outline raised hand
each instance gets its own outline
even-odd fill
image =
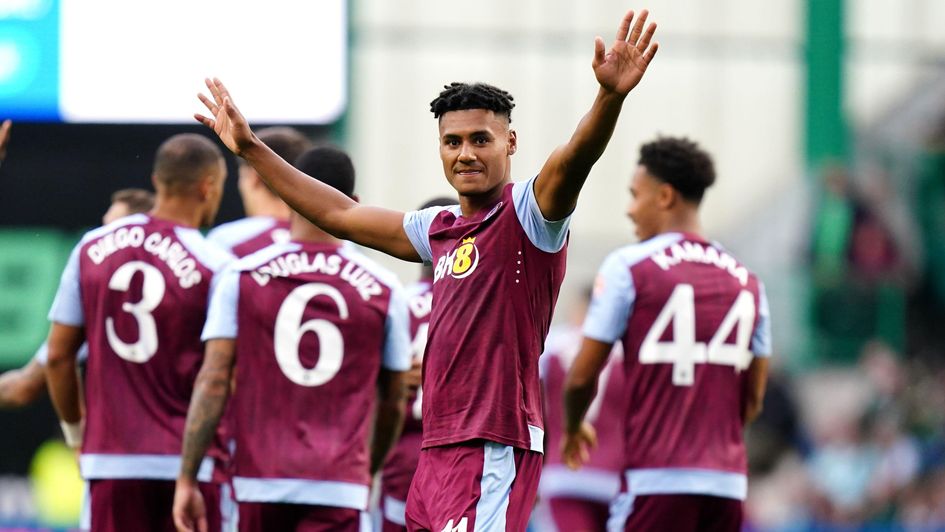
[[[592,66],[600,86],[606,90],[625,95],[639,83],[658,49],[658,43],[650,40],[656,31],[656,24],[652,23],[643,31],[648,15],[647,9],[642,11],[634,24],[634,13],[631,9],[624,17],[618,30],[615,41],[610,50],[605,52],[604,40],[600,37],[595,38],[595,52]]]
[[[212,96],[212,100],[203,94],[198,94],[198,98],[208,109],[213,117],[207,117],[198,113],[193,114],[195,119],[214,131],[224,144],[236,155],[241,155],[242,151],[253,144],[255,138],[245,118],[236,107],[226,88],[218,78],[208,79],[204,81]]]

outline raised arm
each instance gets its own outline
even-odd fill
[[[604,40],[600,37],[595,38],[595,51],[592,66],[600,88],[592,106],[580,122],[568,143],[557,148],[546,161],[534,185],[537,202],[544,217],[552,221],[563,219],[574,210],[581,189],[592,167],[603,153],[612,135],[625,98],[630,91],[639,83],[658,48],[658,43],[650,41],[657,27],[654,22],[644,29],[648,13],[644,9],[634,24],[634,11],[629,11],[623,19],[618,30],[615,41],[610,50],[605,52]]]
[[[196,119],[214,131],[229,149],[253,166],[267,185],[291,207],[319,227],[338,238],[352,241],[407,261],[422,262],[403,228],[403,212],[361,205],[338,191],[301,172],[277,155],[256,137],[243,116],[233,102],[225,86],[217,78],[205,80],[213,99],[202,94],[198,95],[213,117],[195,114]]]
[[[203,499],[198,487],[197,477],[201,462],[215,434],[224,410],[231,389],[230,385],[235,361],[235,341],[231,339],[211,339],[206,343],[205,358],[197,377],[186,420],[181,458],[181,469],[177,481],[173,506],[173,518],[178,530],[206,530],[206,510]]]

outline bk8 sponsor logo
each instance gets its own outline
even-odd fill
[[[475,244],[476,237],[464,238],[458,247],[450,252],[446,255],[439,258],[434,271],[434,283],[442,279],[446,276],[450,276],[457,279],[461,279],[467,277],[475,271],[479,261],[479,251]]]

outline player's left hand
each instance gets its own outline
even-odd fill
[[[592,66],[599,84],[604,89],[622,95],[629,93],[641,80],[649,64],[657,52],[659,44],[655,41],[650,43],[656,29],[656,24],[652,23],[643,31],[649,11],[643,10],[634,24],[634,13],[631,9],[624,17],[616,35],[616,39],[610,50],[605,52],[604,40],[600,37],[595,38],[595,52]]]
[[[178,480],[175,490],[172,513],[175,526],[179,532],[208,532],[208,523],[204,499],[197,482]]]
[[[562,443],[562,459],[566,466],[575,471],[590,460],[590,450],[597,446],[597,439],[596,430],[588,422],[583,422],[577,432],[565,434]]]

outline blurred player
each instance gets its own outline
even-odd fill
[[[45,366],[48,352],[47,343],[44,341],[31,360],[21,368],[4,372],[0,377],[0,408],[6,409],[23,407],[33,402],[46,392]],[[153,194],[147,190],[130,188],[117,191],[112,195],[110,207],[101,220],[105,225],[130,214],[145,212],[151,209],[154,201]],[[84,343],[78,354],[78,362],[83,362],[87,355],[87,347]]]
[[[408,375],[408,408],[402,433],[388,460],[383,469],[381,481],[381,506],[384,532],[396,532],[406,530],[405,509],[408,491],[418,464],[422,440],[422,430],[421,415],[422,401],[420,389],[421,381],[421,365],[427,341],[427,335],[432,307],[432,289],[434,273],[431,264],[423,264],[419,281],[406,288],[410,321],[410,333],[412,340],[413,365]],[[421,206],[421,210],[433,207],[457,205],[456,200],[451,198],[435,198]]]
[[[535,178],[512,184],[510,162],[518,141],[510,125],[513,98],[506,92],[486,84],[451,83],[430,105],[439,126],[439,149],[445,175],[459,195],[460,207],[430,209],[408,213],[363,206],[291,167],[256,138],[219,80],[205,81],[213,97],[199,96],[213,117],[194,116],[216,132],[230,149],[254,166],[268,185],[292,207],[328,233],[409,261],[434,263],[434,302],[423,369],[423,448],[407,501],[406,515],[408,530],[524,530],[533,504],[541,470],[543,433],[537,364],[565,268],[568,223],[585,179],[609,142],[627,93],[639,83],[658,46],[650,41],[656,25],[645,26],[645,10],[634,24],[632,11],[625,15],[609,52],[597,37],[592,67],[600,87],[596,99],[567,144],[555,149]]]
[[[204,518],[204,504],[195,482],[198,467],[226,405],[232,372],[237,371],[233,410],[236,442],[234,481],[241,531],[359,530],[368,502],[371,477],[379,469],[402,427],[406,395],[404,377],[411,364],[406,303],[402,288],[392,275],[296,214],[292,214],[292,241],[274,244],[235,263],[223,275],[213,295],[204,335],[207,357],[200,372],[187,421],[182,464],[175,498],[174,517],[179,530],[196,530]],[[322,147],[305,152],[296,165],[351,198],[355,173],[347,154],[334,148]]]
[[[81,448],[80,467],[84,478],[90,481],[92,531],[172,530],[171,508],[187,406],[203,355],[200,332],[206,313],[212,275],[232,256],[206,241],[197,228],[212,223],[220,204],[226,170],[221,152],[211,140],[193,133],[171,136],[157,151],[152,178],[158,196],[152,212],[128,216],[86,234],[71,255],[50,313],[51,326],[46,374],[51,396],[69,445]],[[85,377],[86,417],[80,420],[75,365],[76,351],[83,340],[88,340],[89,356]],[[201,467],[201,487],[211,504],[219,505],[220,485],[210,483],[214,463],[207,459]],[[220,513],[212,511],[211,530],[220,530]]]
[[[5,119],[0,126],[0,165],[5,160],[7,149],[11,135],[12,125],[12,121],[9,119]]]
[[[290,209],[278,196],[274,195],[260,178],[255,169],[240,159],[238,186],[246,217],[237,220],[221,224],[206,234],[209,240],[225,248],[238,257],[243,257],[275,242],[285,242],[289,240],[289,221]],[[301,154],[312,147],[312,141],[297,130],[289,127],[270,127],[259,130],[257,137],[278,155],[287,161],[296,161]]]
[[[551,520],[555,529],[562,532],[604,530],[608,519],[610,502],[618,495],[623,467],[623,430],[626,402],[621,350],[616,347],[602,373],[600,391],[590,406],[587,418],[598,436],[598,445],[590,454],[589,462],[580,471],[574,471],[563,465],[559,443],[563,434],[563,416],[562,399],[565,377],[579,350],[582,338],[581,329],[591,294],[589,288],[572,308],[569,323],[551,328],[540,363],[543,387],[545,428],[547,441],[554,444],[547,449],[539,489],[540,501],[544,510],[543,516]]]
[[[588,448],[595,444],[594,428],[582,420],[595,394],[598,378],[615,341],[621,340],[625,356],[626,399],[624,489],[612,506],[609,530],[740,531],[743,501],[747,494],[746,455],[742,430],[760,413],[771,346],[768,304],[761,282],[722,247],[703,238],[698,209],[705,191],[716,180],[711,158],[691,140],[676,138],[660,138],[641,147],[639,164],[630,184],[629,214],[641,242],[616,250],[602,264],[585,324],[582,348],[568,375],[565,397],[566,419],[563,458],[573,468],[587,461]]]

